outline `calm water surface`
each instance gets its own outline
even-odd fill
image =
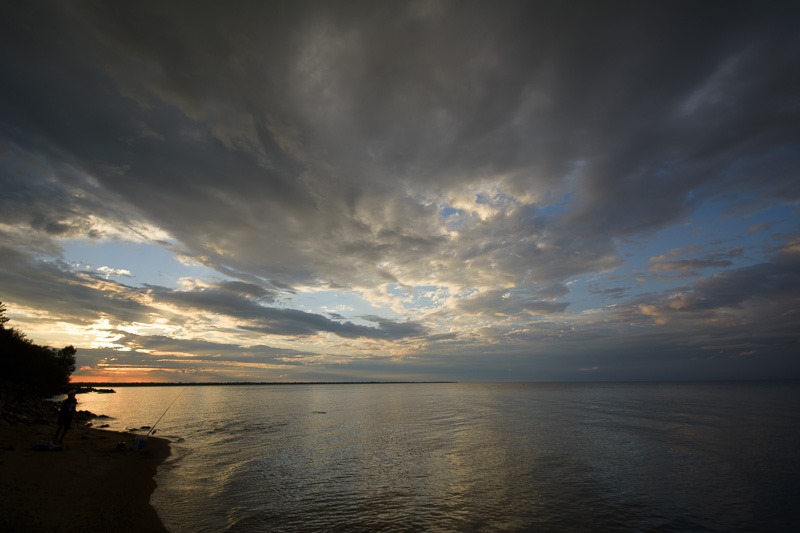
[[[117,394],[82,394],[80,408],[113,416],[112,429],[152,425],[174,401],[157,426],[157,435],[170,439],[173,453],[157,474],[153,504],[171,532],[262,531],[754,531],[800,531],[800,381],[778,382],[543,384],[401,384],[157,387],[116,388]]]

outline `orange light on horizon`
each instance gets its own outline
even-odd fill
[[[110,366],[101,368],[83,367],[73,373],[70,379],[71,382],[89,383],[102,383],[106,382],[127,383],[151,382],[154,383],[166,383],[172,381],[163,377],[162,373],[171,373],[166,369],[154,367],[118,367]]]

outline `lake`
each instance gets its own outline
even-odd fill
[[[744,531],[800,531],[800,381],[756,381],[750,382],[341,384],[118,387],[115,394],[81,394],[79,408],[109,415],[112,430],[156,425],[156,435],[171,440],[172,456],[158,471],[152,502],[170,532],[265,531]]]

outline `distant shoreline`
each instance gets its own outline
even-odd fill
[[[706,384],[772,382],[800,382],[800,378],[794,377],[780,378],[726,379],[674,380],[608,380],[566,381],[501,381],[469,382],[442,380],[438,381],[308,381],[286,382],[126,382],[83,382],[79,381],[71,382],[70,386],[75,388],[84,387],[94,388],[99,387],[178,387],[221,386],[284,386],[307,385],[387,385],[410,384],[448,384],[471,383],[515,384],[526,385],[553,385],[562,384],[605,385],[625,383],[647,384],[688,383]]]
[[[191,382],[187,383],[175,382],[124,382],[120,383],[114,382],[74,382],[69,385],[76,387],[124,387],[147,386],[249,386],[253,385],[264,386],[307,385],[365,385],[388,384],[450,384],[459,383],[456,381],[372,381],[326,382],[318,382],[213,382],[199,383]]]

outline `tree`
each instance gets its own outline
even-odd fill
[[[74,372],[76,367],[76,353],[77,351],[71,344],[59,350],[53,350],[57,361],[68,376]]]
[[[0,380],[4,384],[43,396],[52,395],[64,392],[68,388],[70,375],[75,371],[77,349],[70,345],[59,350],[35,344],[20,331],[4,326],[8,321],[5,305],[0,302]]]
[[[6,308],[4,304],[0,300],[0,329],[4,329],[4,324],[9,321],[9,318],[5,316]]]

